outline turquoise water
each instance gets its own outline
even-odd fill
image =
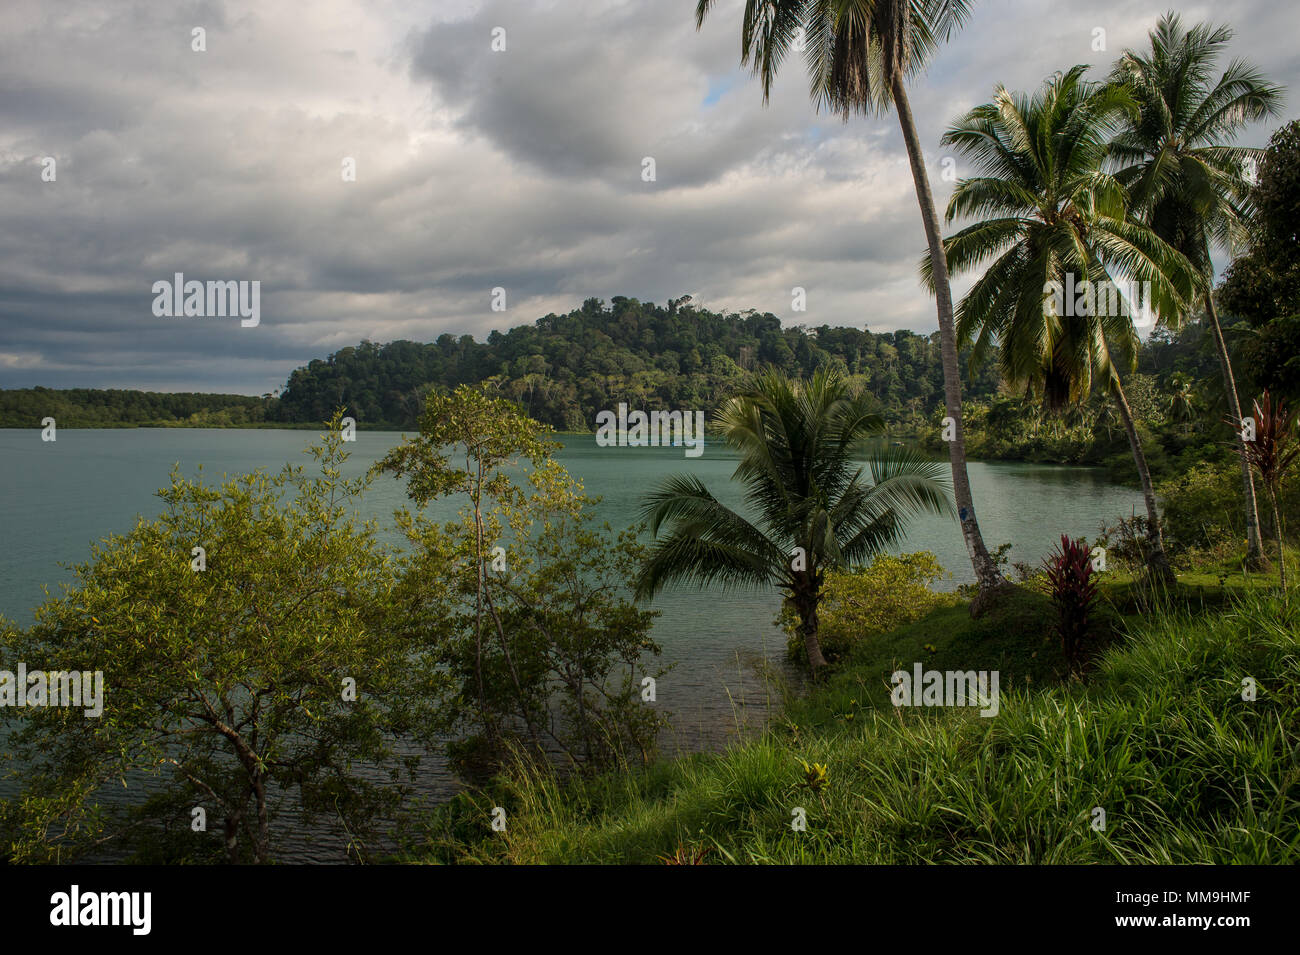
[[[164,429],[60,430],[56,442],[41,442],[39,430],[0,430],[0,613],[24,626],[32,621],[32,609],[43,600],[43,584],[53,592],[72,576],[58,565],[85,560],[90,542],[129,529],[138,515],[153,516],[161,509],[153,491],[166,484],[173,463],[190,477],[201,467],[209,480],[262,468],[277,470],[286,463],[311,463],[304,450],[316,437],[309,431]],[[785,638],[771,623],[779,604],[776,594],[673,590],[658,598],[653,606],[662,612],[653,634],[664,648],[663,661],[677,666],[657,684],[658,704],[673,714],[674,735],[668,746],[692,749],[719,745],[741,725],[760,723],[767,708],[766,691],[753,670],[752,662],[767,657],[781,665]],[[1095,536],[1100,523],[1142,508],[1139,492],[1108,483],[1088,469],[1021,464],[972,462],[970,476],[982,530],[990,547],[1013,540],[1012,560],[1038,562],[1056,545],[1061,534]],[[664,476],[685,471],[697,475],[724,504],[740,506],[739,488],[729,480],[737,459],[717,444],[707,444],[703,456],[688,459],[680,448],[601,448],[591,436],[567,436],[557,458],[592,494],[603,497],[598,514],[617,529],[636,521],[641,495]],[[927,516],[914,522],[903,550],[932,550],[952,575],[949,588],[972,578],[956,522]],[[394,545],[399,543],[390,515],[406,501],[401,483],[387,476],[377,480],[363,507],[364,516],[378,518]],[[358,432],[349,469],[358,475],[400,440],[400,434]],[[456,785],[437,759],[420,782],[430,796],[446,795]],[[300,844],[284,855],[287,861],[316,861],[329,847],[304,834]]]

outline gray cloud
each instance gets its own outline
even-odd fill
[[[363,338],[431,340],[444,332],[477,336],[617,293],[659,301],[688,292],[710,307],[771,310],[787,321],[933,330],[933,304],[915,279],[923,236],[894,118],[840,120],[813,113],[800,63],[790,62],[764,108],[757,81],[737,65],[740,2],[720,3],[697,33],[689,2],[323,2],[306,15],[249,0],[169,5],[9,0],[0,20],[0,386],[111,387],[263,392],[281,384],[291,367]],[[1128,0],[1111,0],[1082,9],[1063,0],[988,0],[912,89],[939,200],[946,200],[937,141],[949,120],[989,95],[995,83],[1030,88],[1053,70],[1084,61],[1104,70],[1123,46],[1140,44],[1159,11]],[[1290,87],[1300,74],[1290,10],[1261,0],[1181,6],[1186,17],[1230,21],[1239,31],[1235,50]],[[237,320],[155,318],[150,286],[178,271],[196,279],[259,279],[263,289],[261,327],[241,329]],[[488,307],[492,287],[505,286],[510,307],[503,316]],[[789,312],[793,285],[808,288],[809,312]],[[57,159],[58,181],[41,182],[41,159]],[[207,52],[190,50],[191,29],[207,29]],[[357,182],[341,181],[343,157],[356,159]],[[507,51],[491,51],[491,29],[506,29]],[[640,179],[645,155],[656,159],[656,182]],[[1107,51],[1090,49],[1097,27],[1106,29]]]

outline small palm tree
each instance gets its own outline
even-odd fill
[[[1179,424],[1185,434],[1190,430],[1191,426],[1199,417],[1198,401],[1191,380],[1183,373],[1175,373],[1169,379],[1169,408],[1170,418]]]
[[[839,371],[822,368],[808,381],[794,381],[773,368],[757,376],[750,389],[726,402],[715,418],[728,444],[742,455],[733,477],[741,482],[751,519],[721,504],[697,477],[683,474],[669,479],[647,496],[643,513],[656,537],[636,584],[637,597],[647,599],[672,582],[781,589],[800,620],[799,629],[814,679],[820,678],[826,664],[818,637],[818,610],[825,569],[854,567],[901,540],[908,519],[921,512],[953,514],[942,466],[902,447],[867,456],[865,469],[859,462],[858,442],[884,432],[883,422],[871,409],[870,397],[861,392],[851,392]]]
[[[1203,300],[1207,322],[1218,353],[1234,433],[1240,434],[1241,412],[1231,361],[1210,288],[1213,276],[1212,247],[1228,250],[1244,243],[1249,209],[1249,166],[1262,158],[1263,150],[1230,145],[1245,125],[1279,113],[1282,100],[1281,89],[1271,84],[1249,63],[1236,59],[1215,79],[1216,64],[1234,34],[1229,28],[1198,24],[1185,30],[1177,14],[1164,14],[1149,36],[1150,50],[1124,52],[1111,75],[1131,88],[1140,109],[1112,146],[1112,158],[1123,166],[1115,175],[1132,193],[1134,212],[1167,242],[1187,256],[1204,279]],[[1238,437],[1247,533],[1248,561],[1257,565],[1262,562],[1256,498],[1244,443]],[[1187,314],[1174,317],[1180,324]]]
[[[1279,501],[1283,479],[1300,455],[1300,444],[1297,440],[1296,427],[1297,417],[1295,411],[1288,411],[1282,398],[1273,403],[1267,389],[1253,403],[1254,421],[1253,437],[1247,432],[1247,439],[1243,441],[1249,462],[1258,473],[1268,495],[1273,515],[1281,589],[1285,592],[1287,586],[1283,550],[1283,531],[1280,515]]]
[[[977,520],[966,461],[961,386],[951,290],[943,254],[941,229],[929,181],[919,133],[910,106],[907,83],[969,17],[971,0],[746,0],[741,25],[741,62],[760,76],[765,103],[776,73],[790,51],[802,43],[814,103],[848,119],[851,114],[886,113],[892,106],[897,116],[909,161],[935,279],[931,287],[935,295],[944,381],[945,414],[954,421],[953,438],[948,443],[953,489],[964,541],[980,591],[970,610],[976,615],[1009,586],[989,554]],[[696,23],[701,27],[715,0],[697,0]]]
[[[1172,583],[1173,573],[1164,550],[1154,487],[1120,375],[1121,366],[1135,367],[1137,347],[1132,298],[1120,298],[1118,277],[1135,281],[1143,302],[1162,316],[1178,314],[1197,283],[1190,262],[1147,227],[1128,218],[1125,189],[1104,170],[1110,141],[1136,107],[1124,86],[1085,81],[1086,65],[1051,77],[1033,97],[996,88],[994,101],[974,108],[949,128],[940,141],[969,157],[983,175],[958,181],[945,218],[973,217],[979,220],[945,240],[948,267],[956,274],[989,263],[957,309],[958,340],[973,343],[972,366],[997,343],[1002,374],[1013,386],[1030,388],[1052,412],[1088,399],[1095,382],[1110,391],[1129,439],[1142,486],[1148,517],[1148,564],[1154,578]],[[922,260],[922,275],[931,278],[930,261]],[[1075,299],[1075,288],[1088,290]]]

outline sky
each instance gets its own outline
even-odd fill
[[[814,111],[801,61],[788,60],[765,106],[758,81],[739,62],[742,0],[718,0],[697,32],[693,0],[449,0],[254,0],[160,3],[3,0],[0,26],[0,387],[84,387],[261,394],[283,385],[292,368],[360,341],[433,340],[445,333],[478,337],[619,294],[659,303],[688,294],[708,309],[769,311],[791,324],[934,331],[934,302],[916,278],[925,237],[895,116],[842,119]],[[1125,47],[1140,47],[1164,7],[1125,0],[976,0],[971,20],[912,84],[911,97],[940,209],[952,188],[939,139],[949,122],[990,97],[996,84],[1030,91],[1055,70],[1091,63],[1098,79]],[[1173,6],[1189,21],[1227,22],[1238,32],[1231,48],[1289,90],[1281,118],[1250,128],[1240,143],[1264,146],[1271,130],[1300,115],[1300,68],[1294,7],[1278,0],[1219,0]],[[187,280],[260,282],[260,322],[251,327],[237,317],[156,315],[154,285],[180,272]],[[792,310],[795,286],[806,289],[806,311]]]

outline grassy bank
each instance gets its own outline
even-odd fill
[[[716,754],[677,759],[643,770],[578,781],[520,773],[491,792],[460,796],[433,819],[421,861],[533,863],[657,863],[665,857],[712,863],[1279,863],[1300,861],[1300,656],[1296,635],[1300,604],[1255,591],[1226,591],[1216,580],[1195,585],[1210,599],[1122,616],[1124,583],[1116,582],[1121,608],[1110,612],[1115,636],[1082,678],[1070,677],[1050,634],[1050,608],[1041,596],[1027,592],[989,618],[973,622],[963,605],[941,607],[928,617],[857,647],[828,684],[789,702],[782,717],[764,734]],[[967,708],[894,708],[889,702],[888,673],[919,661],[928,669],[1000,670],[1000,713],[988,719]],[[494,804],[507,808],[507,830],[493,833],[487,824]],[[1254,702],[1241,699],[1245,676],[1259,683]],[[806,810],[806,832],[791,827],[796,807]],[[1092,828],[1097,807],[1106,810],[1105,829]]]

